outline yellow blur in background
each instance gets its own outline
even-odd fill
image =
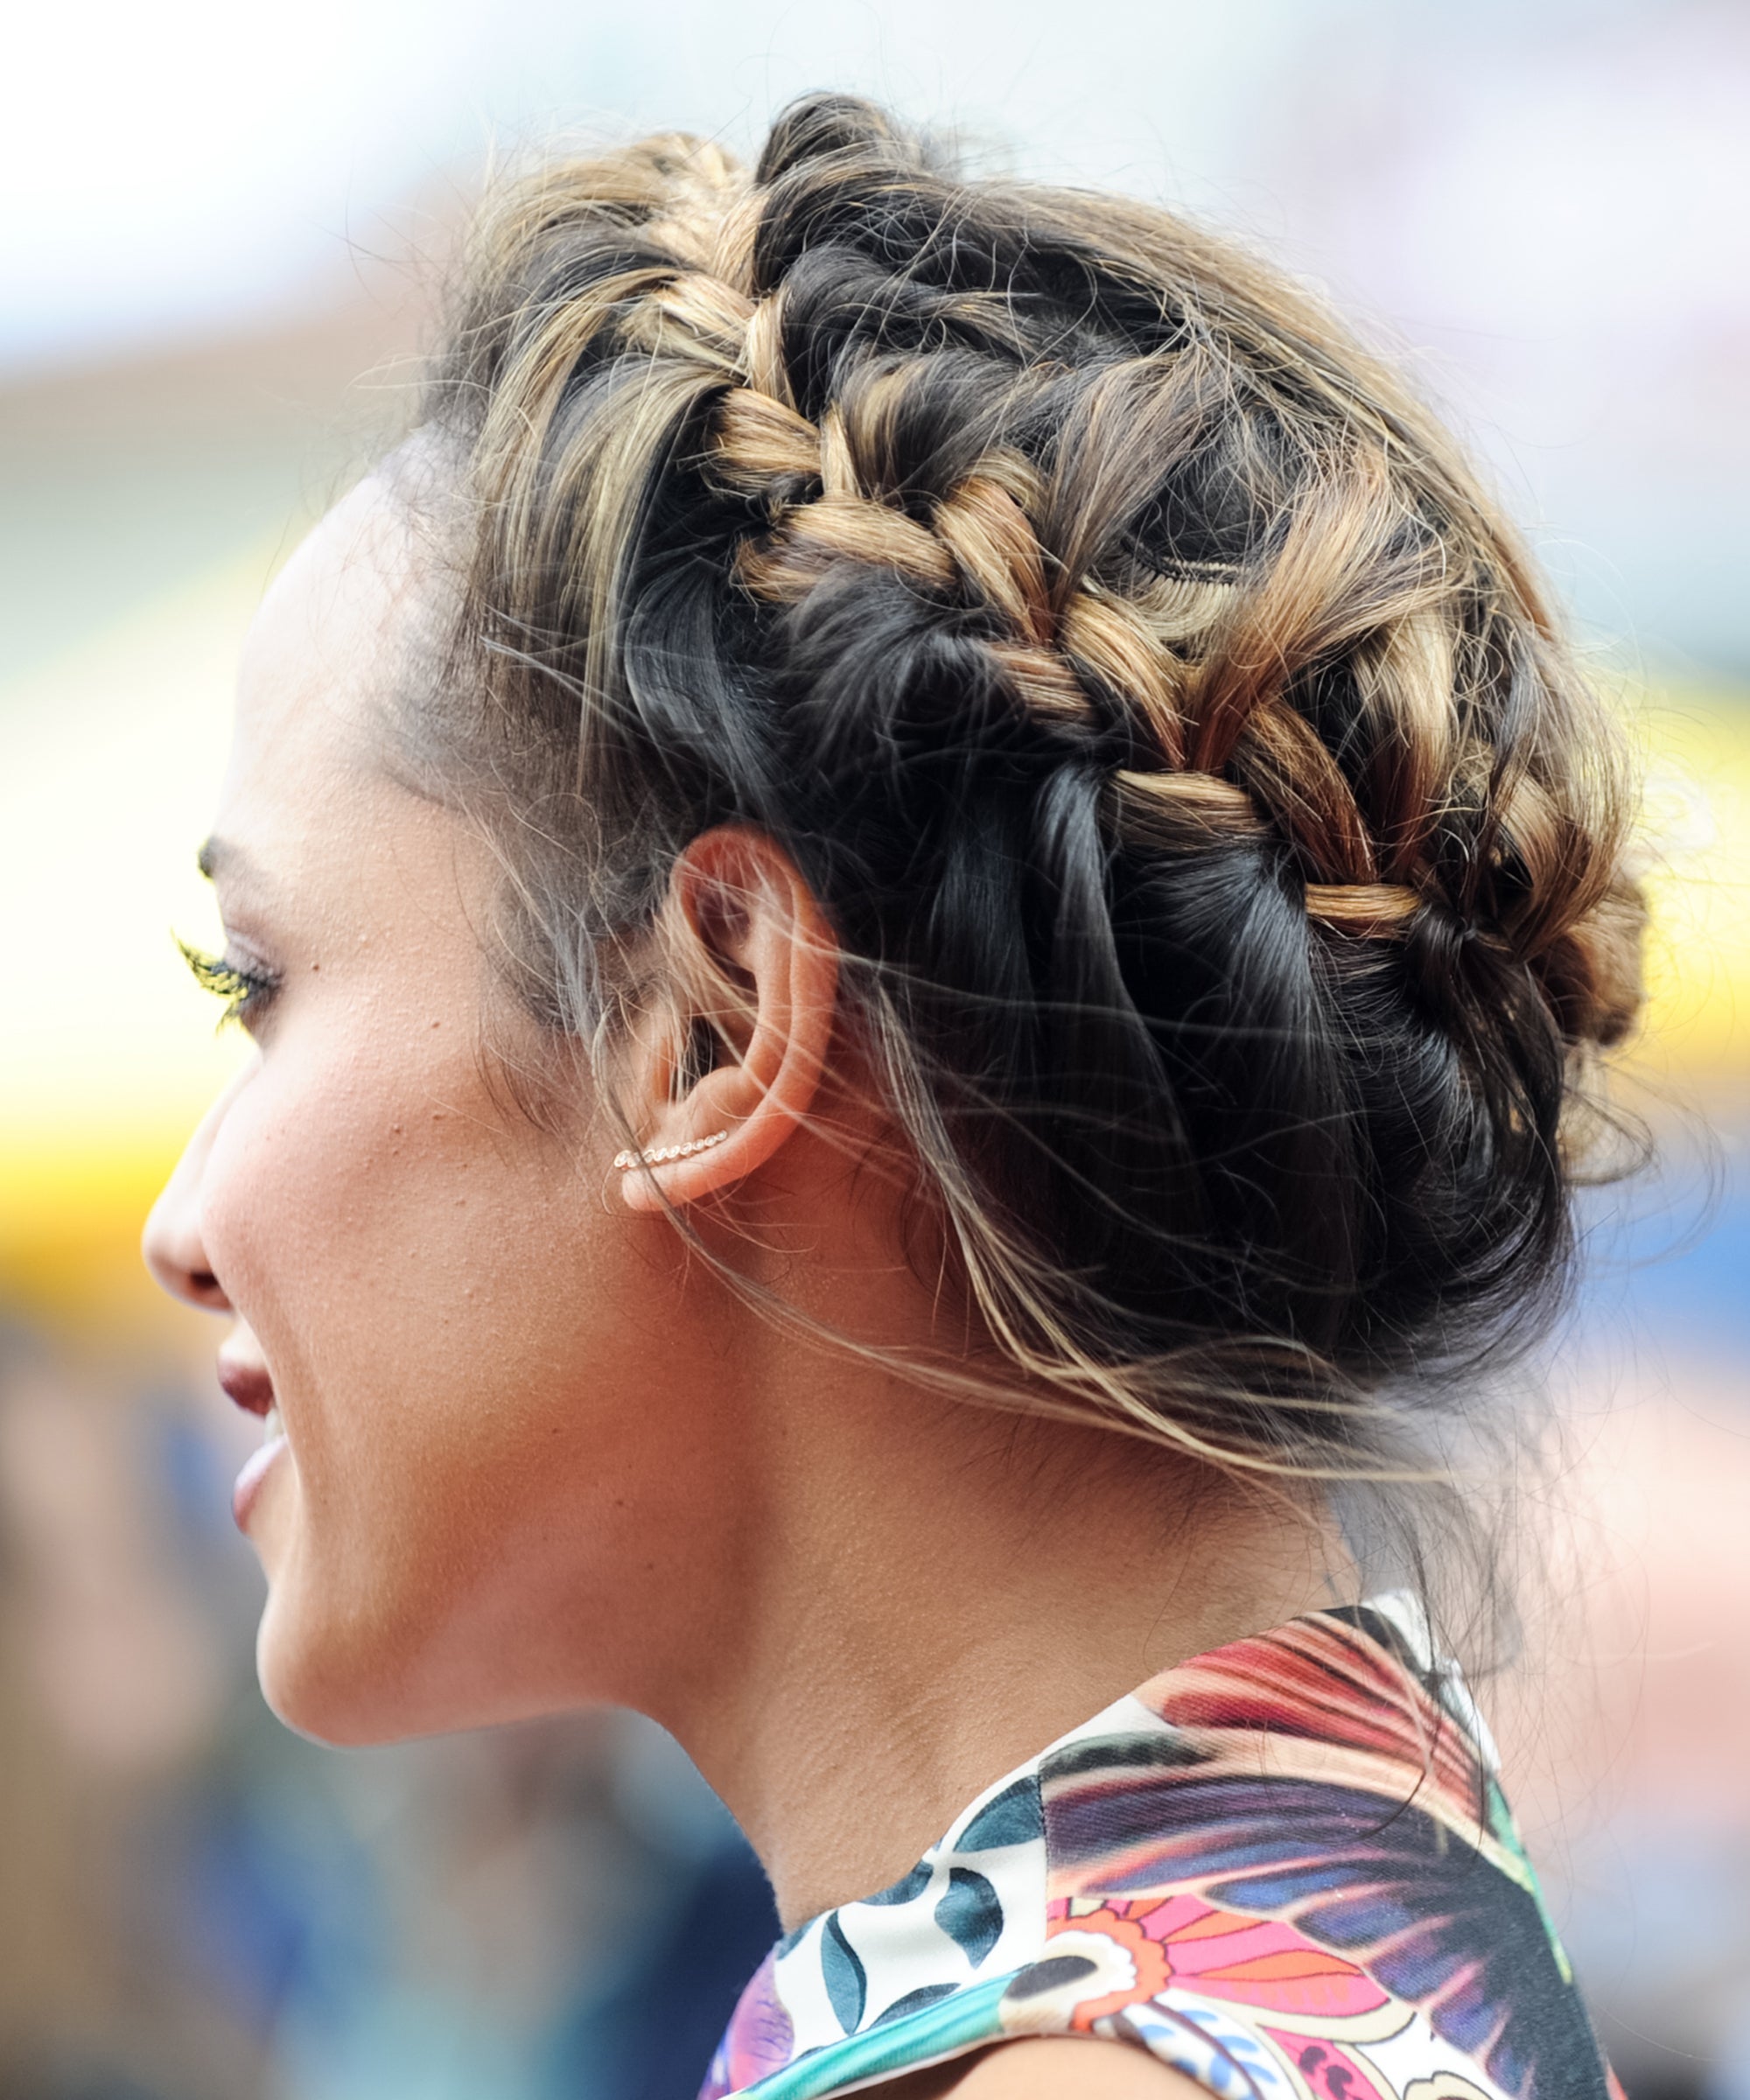
[[[267,540],[174,587],[0,688],[9,763],[0,797],[0,1271],[38,1303],[71,1307],[144,1295],[116,1274],[117,1250],[130,1261],[141,1220],[200,1113],[248,1053],[244,1041],[213,1029],[211,1001],[179,968],[173,935],[216,949],[223,945],[194,856],[217,797],[240,644],[281,550]],[[1634,1060],[1644,1073],[1728,1106],[1750,1067],[1750,694],[1722,685],[1611,680],[1648,784],[1648,1006]]]
[[[44,1301],[86,1301],[102,1270],[103,1292],[119,1287],[108,1257],[131,1236],[194,1120],[242,1057],[242,1045],[215,1034],[208,1003],[178,970],[171,930],[214,948],[212,906],[192,859],[216,797],[239,647],[276,554],[261,543],[158,596],[0,687],[10,763],[0,793],[0,941],[10,962],[0,982],[0,1258],[10,1276]]]

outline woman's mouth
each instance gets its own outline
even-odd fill
[[[271,1380],[264,1365],[221,1354],[217,1367],[219,1384],[236,1405],[262,1418],[264,1434],[261,1446],[246,1463],[234,1483],[232,1503],[234,1517],[239,1530],[247,1532],[249,1516],[269,1473],[285,1445]]]

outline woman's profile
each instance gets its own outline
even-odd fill
[[[1452,1655],[1499,1607],[1488,1475],[1522,1434],[1486,1378],[1561,1298],[1595,1063],[1637,1011],[1640,901],[1625,861],[1632,805],[1610,724],[1578,673],[1522,547],[1440,426],[1335,321],[1268,266],[1163,212],[1111,197],[974,180],[867,105],[823,96],[784,114],[752,171],[684,136],[544,167],[493,195],[475,228],[415,432],[322,522],[270,592],[246,652],[230,770],[206,847],[228,945],[193,962],[258,1050],[200,1128],[148,1225],[147,1257],[168,1289],[227,1318],[220,1382],[266,1429],[234,1503],[270,1580],[257,1658],[266,1697],[293,1727],[359,1744],[617,1701],[672,1729],[760,1851],[787,1928],[729,2026],[707,2094],[1249,2095],[1258,2100],[1550,2100],[1614,2090]]]

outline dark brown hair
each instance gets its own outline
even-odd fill
[[[1592,1054],[1621,1037],[1637,1009],[1640,900],[1623,863],[1630,805],[1617,738],[1560,638],[1523,550],[1438,424],[1315,303],[1260,261],[1166,213],[1111,198],[971,179],[866,104],[818,97],[781,116],[751,176],[713,145],[677,136],[545,168],[488,201],[424,414],[463,507],[466,572],[447,695],[416,710],[416,739],[488,815],[510,872],[508,956],[530,1005],[570,1038],[608,1041],[678,848],[719,821],[760,826],[794,857],[842,943],[849,1007],[915,1163],[919,1189],[1009,1367],[989,1395],[1100,1418],[1246,1472],[1438,1484],[1464,1379],[1539,1326],[1571,1266],[1572,1157]]]

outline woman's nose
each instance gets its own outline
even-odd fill
[[[191,1137],[167,1183],[152,1207],[144,1230],[142,1250],[146,1266],[162,1288],[174,1297],[200,1309],[222,1312],[231,1310],[230,1302],[210,1264],[200,1229],[202,1182],[214,1138],[240,1082],[235,1080],[218,1098]]]

